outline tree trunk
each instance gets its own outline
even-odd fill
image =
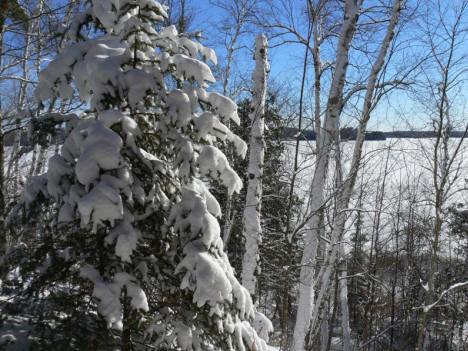
[[[3,122],[3,118],[2,103],[0,98],[0,219],[2,218],[5,208],[5,201],[4,162],[4,145]],[[5,29],[6,16],[7,6],[7,0],[0,0],[0,68],[2,67],[3,49],[3,41]]]
[[[286,350],[288,328],[289,308],[289,295],[291,280],[291,266],[293,262],[293,243],[295,239],[295,235],[291,231],[291,222],[293,214],[294,192],[295,192],[296,180],[299,169],[299,149],[302,136],[303,107],[305,84],[306,79],[309,48],[312,32],[311,27],[309,22],[309,27],[304,57],[299,104],[298,129],[295,142],[294,164],[289,188],[288,203],[288,210],[286,218],[286,227],[284,237],[287,246],[286,269],[284,275],[282,309],[282,313],[280,322],[281,328],[281,333],[280,350]]]
[[[127,294],[127,290],[126,286],[123,290],[123,323],[121,341],[121,351],[132,351],[134,350],[131,338],[130,315],[131,311],[130,306],[130,299]]]
[[[349,313],[348,302],[347,275],[347,264],[345,259],[342,259],[339,265],[339,284],[340,294],[341,316],[341,322],[343,342],[343,351],[351,351],[350,334]],[[341,250],[343,254],[343,245],[343,244],[341,244]]]
[[[394,337],[394,332],[395,328],[393,326],[395,322],[396,308],[396,288],[398,284],[399,262],[400,258],[399,253],[399,242],[401,211],[402,190],[401,187],[401,175],[400,177],[398,199],[397,211],[396,215],[397,221],[395,231],[395,248],[396,258],[394,258],[394,268],[392,284],[391,307],[391,320],[390,325],[392,326],[390,330],[390,349],[394,350],[393,349]]]
[[[37,51],[36,70],[36,74],[38,78],[41,70],[42,54],[42,38],[41,33],[40,16],[35,22],[36,26],[37,24],[36,33],[38,34],[37,43]],[[35,169],[37,157],[38,153],[39,145],[35,144],[33,147],[33,153],[30,166],[29,173],[29,177],[35,174]],[[37,7],[37,13],[42,13],[43,4],[44,0],[39,0]],[[40,114],[39,110],[37,110],[36,115],[31,118],[35,118]]]
[[[419,330],[416,350],[421,351],[423,348],[423,343],[427,325],[430,308],[426,308],[431,304],[435,292],[434,281],[436,273],[436,263],[439,251],[439,242],[442,229],[444,213],[443,212],[448,193],[451,187],[449,176],[455,157],[459,151],[463,141],[467,134],[468,130],[468,123],[466,126],[465,132],[454,151],[450,155],[449,148],[450,130],[452,126],[449,110],[449,101],[448,94],[454,83],[451,70],[452,66],[456,60],[454,56],[456,46],[455,37],[457,33],[457,28],[460,23],[462,16],[464,19],[464,11],[466,4],[464,4],[456,17],[457,21],[447,41],[449,42],[448,57],[446,64],[441,66],[440,58],[435,55],[442,72],[442,80],[438,86],[440,97],[440,101],[437,102],[437,136],[433,151],[432,170],[433,186],[435,191],[434,202],[435,221],[432,236],[432,247],[429,271],[427,277],[427,288],[425,293],[424,304],[422,309],[421,324]]]
[[[20,149],[22,130],[20,113],[25,109],[29,71],[28,73],[28,64],[30,57],[31,36],[30,33],[33,27],[33,21],[29,20],[27,23],[26,28],[24,52],[22,68],[22,77],[25,79],[20,82],[20,89],[17,108],[16,127],[13,149],[10,158],[10,167],[13,162],[14,166],[12,193],[15,196],[18,190],[20,177],[20,171],[19,167],[20,155],[19,153]],[[9,166],[9,177],[11,177],[10,168]]]
[[[319,227],[321,214],[324,204],[324,189],[332,144],[336,135],[345,79],[349,60],[348,56],[352,39],[355,31],[361,5],[361,1],[347,0],[345,5],[344,20],[339,37],[336,61],[336,67],[333,77],[328,100],[323,132],[320,137],[320,147],[317,153],[316,166],[310,191],[311,199],[311,216],[308,222],[305,238],[303,256],[301,262],[301,266],[297,316],[293,340],[293,351],[304,351],[305,339],[310,323],[314,297],[314,264],[317,248],[316,244],[321,228]]]
[[[251,121],[250,148],[249,154],[248,183],[245,208],[243,218],[243,231],[245,238],[245,252],[243,257],[242,272],[242,283],[248,290],[255,301],[256,291],[256,280],[255,273],[257,269],[258,262],[257,262],[259,242],[261,241],[261,209],[262,187],[263,168],[265,147],[264,136],[264,121],[267,78],[269,67],[267,56],[267,39],[265,35],[258,35],[256,41],[255,56],[256,66],[253,75],[254,87],[252,96],[251,111],[249,116]]]
[[[339,278],[338,273],[336,270],[335,277],[335,281],[333,293],[333,298],[332,313],[331,318],[328,324],[328,336],[326,346],[326,351],[330,351],[332,339],[333,337],[333,332],[334,326],[336,319],[338,307],[338,298],[339,282]]]
[[[315,306],[308,305],[304,298],[313,295],[306,286],[301,286],[299,293],[299,307],[297,328],[305,328],[297,333],[295,351],[301,351],[302,345],[300,338],[307,332],[308,324],[304,325],[304,321],[312,320],[311,329],[313,334],[320,315],[321,305],[329,286],[332,270],[338,257],[338,243],[342,237],[346,220],[346,212],[355,183],[360,162],[367,123],[374,105],[372,103],[378,75],[383,66],[388,49],[394,35],[394,31],[400,15],[402,0],[395,0],[392,17],[387,28],[386,34],[382,42],[379,54],[372,68],[368,83],[360,120],[359,129],[349,174],[338,194],[336,215],[333,221],[333,229],[331,235],[331,242],[332,248],[328,256],[324,267],[319,274],[318,280],[320,288]],[[316,214],[323,205],[324,183],[327,172],[332,144],[338,136],[338,120],[342,109],[343,89],[349,58],[349,49],[355,30],[362,2],[348,1],[345,6],[345,21],[341,29],[338,45],[335,73],[333,77],[328,101],[323,133],[320,140],[321,146],[318,152],[314,177],[312,181],[311,194],[313,198],[312,214],[306,239],[301,272],[301,283],[308,278],[313,280],[313,276],[307,266],[313,257],[308,256],[310,252],[307,247],[308,241],[317,231],[318,218]]]

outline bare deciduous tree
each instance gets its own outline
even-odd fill
[[[435,65],[435,76],[427,75],[429,79],[425,82],[426,90],[434,108],[427,113],[432,116],[432,123],[436,132],[436,137],[432,152],[432,178],[434,193],[433,203],[434,221],[431,238],[431,256],[426,278],[424,303],[422,310],[416,351],[422,350],[425,335],[430,311],[441,299],[435,296],[437,288],[434,281],[437,267],[436,263],[438,259],[441,234],[448,202],[453,191],[452,187],[455,178],[460,176],[456,161],[462,147],[468,128],[466,123],[464,136],[453,145],[450,139],[451,133],[456,122],[456,110],[460,108],[455,105],[458,91],[458,87],[466,76],[466,65],[467,53],[459,47],[466,41],[468,29],[466,19],[468,8],[468,2],[464,1],[450,4],[440,1],[435,1],[428,6],[424,24],[426,35],[425,41],[432,55],[431,59]]]

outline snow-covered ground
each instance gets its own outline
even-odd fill
[[[356,184],[351,208],[358,208],[363,215],[364,227],[372,225],[373,218],[378,208],[377,200],[381,190],[383,181],[385,180],[381,221],[383,230],[394,219],[398,204],[400,199],[400,210],[404,211],[410,202],[414,202],[412,206],[422,216],[429,218],[432,213],[432,206],[434,199],[433,170],[434,149],[435,139],[398,139],[390,138],[384,141],[364,141],[363,154],[360,172]],[[468,140],[464,139],[462,143],[457,156],[454,160],[450,177],[450,190],[446,201],[447,205],[468,201]],[[308,199],[309,189],[313,174],[315,158],[314,152],[315,146],[315,141],[300,141],[298,184],[296,191],[299,197],[305,201]],[[355,141],[341,142],[345,172],[348,171]],[[292,169],[295,148],[294,142],[289,141],[285,156]],[[450,142],[450,155],[456,148],[461,139],[452,138]],[[442,248],[449,251],[451,243]],[[362,192],[362,199],[360,204],[357,199]],[[330,168],[330,177],[333,172],[333,164]]]
[[[383,197],[382,220],[383,226],[393,218],[399,199],[402,211],[411,201],[416,200],[417,211],[422,215],[429,217],[431,213],[434,196],[433,176],[432,171],[435,139],[398,139],[390,138],[384,141],[365,141],[363,149],[363,157],[351,207],[359,207],[363,215],[364,225],[372,226],[372,221],[377,209],[377,198],[385,177],[385,184]],[[458,156],[454,160],[450,178],[452,182],[446,204],[452,204],[468,201],[468,140],[464,139],[460,148]],[[315,157],[314,153],[315,141],[300,141],[299,168],[296,191],[298,196],[306,202],[313,174]],[[33,152],[22,154],[20,159],[21,179],[25,182],[29,172]],[[349,166],[354,144],[354,140],[341,143],[344,156],[343,158],[346,171]],[[284,156],[292,169],[294,154],[294,141],[287,141],[288,145]],[[6,148],[5,170],[8,170],[11,148]],[[450,146],[452,150],[456,148],[460,140],[453,138]],[[47,161],[55,152],[55,146],[48,148]],[[362,202],[358,204],[357,199],[362,192]],[[442,248],[449,251],[451,243],[448,242],[448,246]],[[333,166],[330,166],[330,173],[332,176]]]
[[[356,214],[361,213],[361,230],[368,238],[364,245],[369,251],[371,234],[379,233],[378,244],[383,251],[391,252],[395,247],[395,232],[398,225],[401,231],[406,224],[410,207],[415,214],[419,223],[430,227],[433,219],[435,195],[434,184],[434,153],[435,139],[390,139],[383,141],[365,141],[363,149],[363,157],[349,210],[350,214],[344,239],[345,252],[349,253],[353,246],[352,240],[355,234]],[[465,209],[468,201],[468,140],[454,139],[449,140],[449,163],[456,148],[460,150],[453,161],[449,175],[448,192],[444,206],[447,207],[454,204],[465,203]],[[309,197],[309,190],[313,175],[315,163],[315,141],[302,141],[300,145],[298,183],[296,194],[307,204]],[[448,227],[444,225],[440,239],[439,254],[445,257],[456,257],[456,249],[462,243],[449,234]],[[345,178],[349,169],[355,141],[341,142],[345,172]],[[285,157],[292,171],[295,148],[295,142],[289,142]],[[421,247],[423,251],[430,250],[431,234],[417,239],[423,242]],[[328,195],[333,190],[333,161],[330,166]],[[464,340],[468,339],[468,323],[464,323],[462,334]],[[372,229],[379,222],[378,230]],[[336,350],[342,350],[338,342]],[[375,219],[380,212],[380,220]]]
[[[411,186],[425,195],[425,200],[429,200],[433,194],[432,176],[434,139],[396,139],[390,138],[384,141],[368,141],[364,143],[363,158],[360,175],[355,188],[358,190],[362,185],[369,191],[374,187],[385,171],[385,167],[388,157],[387,172],[388,184],[386,188],[386,194],[391,194],[400,188],[400,184]],[[449,202],[463,202],[468,198],[468,140],[464,139],[458,156],[453,164],[454,176],[458,169],[458,176],[453,185]],[[315,159],[314,155],[315,141],[301,141],[299,159],[300,170],[298,180],[297,194],[303,199],[307,195],[313,173]],[[22,155],[19,162],[22,176],[24,180],[28,173],[32,157],[32,152]],[[341,143],[343,149],[345,168],[349,166],[354,141]],[[292,166],[294,154],[294,142],[288,141],[285,157]],[[9,160],[12,148],[7,147],[5,151],[5,171],[9,166]],[[47,160],[55,153],[55,147],[50,147],[48,151]],[[461,139],[452,139],[452,150]]]
[[[397,186],[401,183],[417,185],[423,193],[430,196],[433,192],[432,178],[434,139],[398,139],[390,138],[384,141],[365,141],[363,149],[363,157],[361,165],[361,172],[356,187],[358,189],[363,180],[367,186],[381,178],[385,169],[385,165],[388,157],[387,176],[391,186]],[[468,140],[464,139],[459,154],[453,165],[453,177],[457,168],[459,176],[452,188],[450,201],[460,201],[467,198],[468,192],[468,177],[463,175],[468,174]],[[306,195],[313,175],[315,141],[301,141],[299,161],[300,169],[299,177],[300,181],[298,191],[301,195]],[[341,144],[344,155],[343,159],[345,168],[349,167],[351,157],[355,141],[349,141]],[[291,164],[294,156],[294,142],[289,142],[285,157]],[[451,139],[451,150],[455,148],[460,139]]]

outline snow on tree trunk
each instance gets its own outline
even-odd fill
[[[4,127],[0,126],[0,219],[3,219],[3,215],[5,202],[4,181],[4,141],[3,128]],[[1,105],[0,103],[0,107],[1,109]]]
[[[243,217],[243,232],[245,239],[245,250],[242,265],[242,283],[254,298],[256,294],[256,273],[257,267],[259,242],[261,241],[261,212],[262,182],[265,146],[264,137],[264,120],[267,77],[269,70],[269,65],[267,55],[267,39],[265,35],[261,34],[256,37],[255,53],[254,57],[256,64],[252,77],[254,82],[252,97],[250,117],[251,123],[250,145],[248,173],[248,184],[245,207]]]
[[[12,189],[12,194],[16,195],[19,186],[20,176],[20,170],[19,168],[21,139],[23,129],[21,125],[21,115],[25,107],[26,101],[27,89],[29,73],[28,63],[30,59],[31,39],[30,33],[33,27],[33,22],[28,20],[26,28],[26,36],[24,50],[24,57],[22,65],[22,78],[25,79],[20,82],[20,88],[17,108],[18,112],[15,123],[16,128],[13,147],[10,157],[9,173],[9,177],[11,176],[13,180]],[[11,166],[14,165],[13,176],[11,173]]]
[[[324,316],[322,326],[321,324],[320,339],[320,344],[321,346],[320,351],[327,351],[329,335],[330,332],[329,327],[330,327],[329,323],[330,323],[329,319],[329,315],[327,312]]]
[[[393,8],[392,16],[387,28],[385,37],[383,38],[378,56],[372,67],[366,90],[366,94],[361,112],[358,134],[354,149],[349,173],[342,185],[342,189],[338,195],[336,212],[337,214],[333,220],[333,229],[331,235],[331,245],[332,247],[323,267],[318,275],[317,281],[321,289],[317,293],[317,300],[311,318],[312,322],[311,326],[313,335],[315,329],[321,324],[320,315],[321,306],[326,296],[330,282],[331,271],[340,256],[338,244],[342,239],[347,218],[346,211],[348,207],[356,179],[360,164],[364,139],[368,120],[369,120],[372,108],[376,105],[372,103],[378,75],[384,64],[388,49],[394,34],[395,27],[398,22],[401,8],[402,0],[395,0]]]
[[[40,147],[39,154],[37,158],[37,162],[35,166],[34,173],[34,175],[39,175],[43,170],[46,159],[48,147],[45,145],[44,145]]]
[[[3,127],[3,112],[0,116],[0,219],[3,220],[3,215],[5,204],[4,176],[4,155],[5,155]],[[6,20],[7,1],[0,2],[0,67],[2,67],[3,49],[4,28]],[[0,98],[0,114],[2,110],[2,102]]]
[[[361,5],[361,1],[346,0],[344,11],[344,19],[339,38],[336,59],[336,66],[332,81],[328,99],[324,126],[324,130],[321,134],[316,164],[310,191],[311,203],[311,216],[308,222],[305,235],[304,248],[301,264],[298,306],[296,321],[293,338],[293,351],[301,351],[305,350],[305,338],[310,326],[311,315],[314,303],[314,263],[317,250],[317,241],[321,231],[320,224],[321,212],[324,199],[324,189],[333,142],[337,134],[338,120],[340,113],[343,90],[349,59],[349,51],[352,39],[355,31]]]
[[[41,29],[40,16],[35,22],[36,27],[35,30],[38,35],[38,39],[36,45],[37,54],[36,67],[36,73],[38,77],[41,71],[42,57],[42,40]],[[40,173],[41,171],[36,172],[35,169],[38,152],[39,145],[34,145],[33,148],[32,157],[29,172],[29,177]],[[37,5],[36,13],[42,13],[43,8],[44,0],[40,0]],[[36,118],[36,114],[39,114],[40,111],[38,110],[35,115],[32,116],[32,118]]]
[[[339,291],[340,295],[341,315],[341,322],[343,342],[343,351],[351,351],[350,339],[350,335],[349,314],[348,302],[347,275],[347,267],[346,260],[343,259],[339,265]],[[343,244],[341,244],[341,257],[343,254]]]
[[[355,31],[360,9],[362,2],[349,0],[345,5],[345,20],[341,30],[337,49],[336,68],[332,81],[324,125],[324,131],[321,139],[317,157],[317,161],[311,188],[312,205],[311,209],[313,214],[309,222],[309,228],[307,232],[301,270],[301,284],[299,294],[298,314],[295,331],[294,344],[295,351],[303,349],[302,337],[311,326],[311,338],[320,324],[321,308],[329,288],[331,274],[336,261],[339,257],[338,244],[342,237],[346,220],[346,212],[354,186],[361,159],[362,149],[367,123],[369,119],[371,110],[375,106],[372,101],[378,75],[383,66],[390,43],[393,38],[395,28],[398,23],[402,0],[396,0],[393,7],[393,11],[385,36],[382,41],[379,54],[372,68],[366,90],[366,95],[362,109],[357,140],[355,144],[350,171],[338,196],[336,215],[333,221],[331,240],[332,247],[317,278],[317,283],[320,288],[315,305],[307,304],[306,298],[313,296],[313,292],[309,291],[313,285],[309,281],[313,279],[313,270],[312,266],[316,254],[306,246],[312,241],[311,237],[318,234],[319,211],[323,203],[323,190],[324,182],[328,169],[328,164],[333,143],[338,136],[338,122],[342,107],[344,82],[349,58],[349,49]]]

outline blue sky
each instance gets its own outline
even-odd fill
[[[369,126],[369,130],[381,130],[408,129],[407,120],[419,128],[429,124],[425,109],[434,103],[428,100],[426,106],[414,103],[414,97],[404,92],[398,92],[392,94],[389,98],[383,100],[373,114]],[[271,67],[270,82],[274,87],[280,87],[289,94],[298,96],[300,85],[302,69],[302,62],[304,55],[304,47],[297,44],[289,44],[268,50]],[[226,51],[220,41],[221,34],[216,29],[216,25],[221,24],[225,16],[224,12],[211,4],[209,0],[187,0],[188,5],[194,9],[194,22],[190,30],[202,29],[207,39],[206,44],[216,50],[219,60],[219,66],[225,65],[225,59]],[[257,27],[252,33],[241,38],[240,44],[243,48],[238,51],[235,57],[233,69],[233,79],[244,79],[249,83],[252,71],[254,67],[253,54],[254,36],[262,30]],[[402,67],[414,59],[415,54],[424,53],[424,49],[418,48],[416,38],[420,30],[412,21],[416,18],[404,19],[405,31],[402,37],[404,47],[396,59],[397,63]],[[463,115],[468,94],[466,82],[456,87],[461,97],[458,102],[458,113]],[[462,45],[458,48],[462,55],[467,55],[464,59],[465,67],[467,67],[468,45]],[[449,11],[444,11],[445,20],[453,20],[453,14]],[[442,0],[445,5],[461,3],[461,0],[446,1]],[[294,4],[300,12],[303,1],[297,0]],[[306,104],[313,100],[309,92],[305,99]],[[333,60],[333,53],[329,51],[327,59]],[[308,68],[310,78],[312,75],[312,64]],[[464,24],[467,25],[468,15],[466,15]],[[466,71],[462,78],[468,79]],[[311,78],[308,82],[309,86],[313,83]],[[433,73],[424,72],[429,74],[429,80]],[[366,0],[370,3],[375,0]],[[273,45],[276,41],[270,41]],[[323,94],[326,95],[326,87]],[[435,75],[433,80],[438,79]],[[466,40],[468,37],[465,33]]]
[[[303,66],[304,50],[304,46],[297,44],[288,44],[282,46],[274,47],[269,50],[269,58],[271,69],[269,79],[271,84],[285,88],[290,93],[295,91],[299,95],[300,84]],[[224,60],[226,52],[225,48],[219,44],[216,37],[223,34],[216,31],[216,25],[219,24],[226,15],[222,10],[210,4],[210,0],[198,0],[190,6],[196,6],[194,14],[194,22],[191,29],[202,29],[207,39],[206,44],[215,49],[219,58],[220,65],[225,64]],[[251,73],[254,67],[253,54],[254,37],[256,33],[255,32],[241,38],[240,44],[243,48],[236,54],[233,68],[236,73],[242,76],[246,79],[250,79]],[[385,129],[395,129],[386,120],[393,120],[393,116],[389,118],[389,113],[385,110],[380,110],[377,117],[372,119],[370,125],[371,129],[380,129],[384,126]],[[310,85],[314,83],[311,80],[313,69],[312,65],[308,65],[308,77],[310,78],[306,84]],[[279,42],[278,40],[270,41],[273,45]],[[296,2],[300,12],[300,3]],[[256,31],[261,32],[260,27]],[[309,101],[313,101],[311,95]]]
[[[415,102],[415,97],[405,92],[396,92],[389,95],[388,99],[383,99],[374,113],[369,124],[369,129],[380,130],[406,129],[410,127],[407,122],[418,128],[424,128],[428,123],[425,106]],[[297,44],[290,44],[269,50],[269,56],[271,65],[270,80],[273,84],[285,87],[290,91],[299,91],[302,68],[302,62],[304,55],[304,47]],[[225,15],[223,11],[211,5],[209,0],[198,0],[192,2],[190,6],[196,7],[192,29],[202,29],[208,38],[207,44],[215,49],[218,55],[221,66],[225,55],[225,49],[215,41],[216,36],[221,34],[216,32],[215,25],[220,23]],[[415,23],[416,15],[411,18],[405,18],[401,21],[404,25],[400,53],[395,57],[396,69],[403,69],[412,62],[417,62],[418,58],[426,53],[427,48],[422,48],[422,44],[417,42],[420,38],[422,28]],[[254,33],[242,38],[241,45],[245,47],[236,55],[234,69],[240,76],[249,79],[254,65],[253,56]],[[449,22],[453,21],[453,14],[450,10],[444,9],[444,20]],[[465,98],[468,94],[466,84],[461,84],[458,93]],[[441,5],[446,6],[461,3],[461,0],[455,0],[451,2],[443,0]],[[419,15],[432,10],[422,6]],[[467,54],[467,49],[460,48],[461,55]],[[299,11],[302,2],[296,1]],[[435,24],[438,19],[430,15]],[[308,70],[311,74],[313,69],[309,64]],[[430,77],[419,76],[422,78],[430,81]],[[426,70],[423,74],[434,74]],[[433,80],[437,80],[439,76],[435,74]],[[374,42],[378,43],[378,34]],[[334,59],[331,52],[330,59]],[[414,3],[408,2],[410,6]],[[373,1],[366,1],[367,4]],[[465,73],[464,78],[468,78]]]

